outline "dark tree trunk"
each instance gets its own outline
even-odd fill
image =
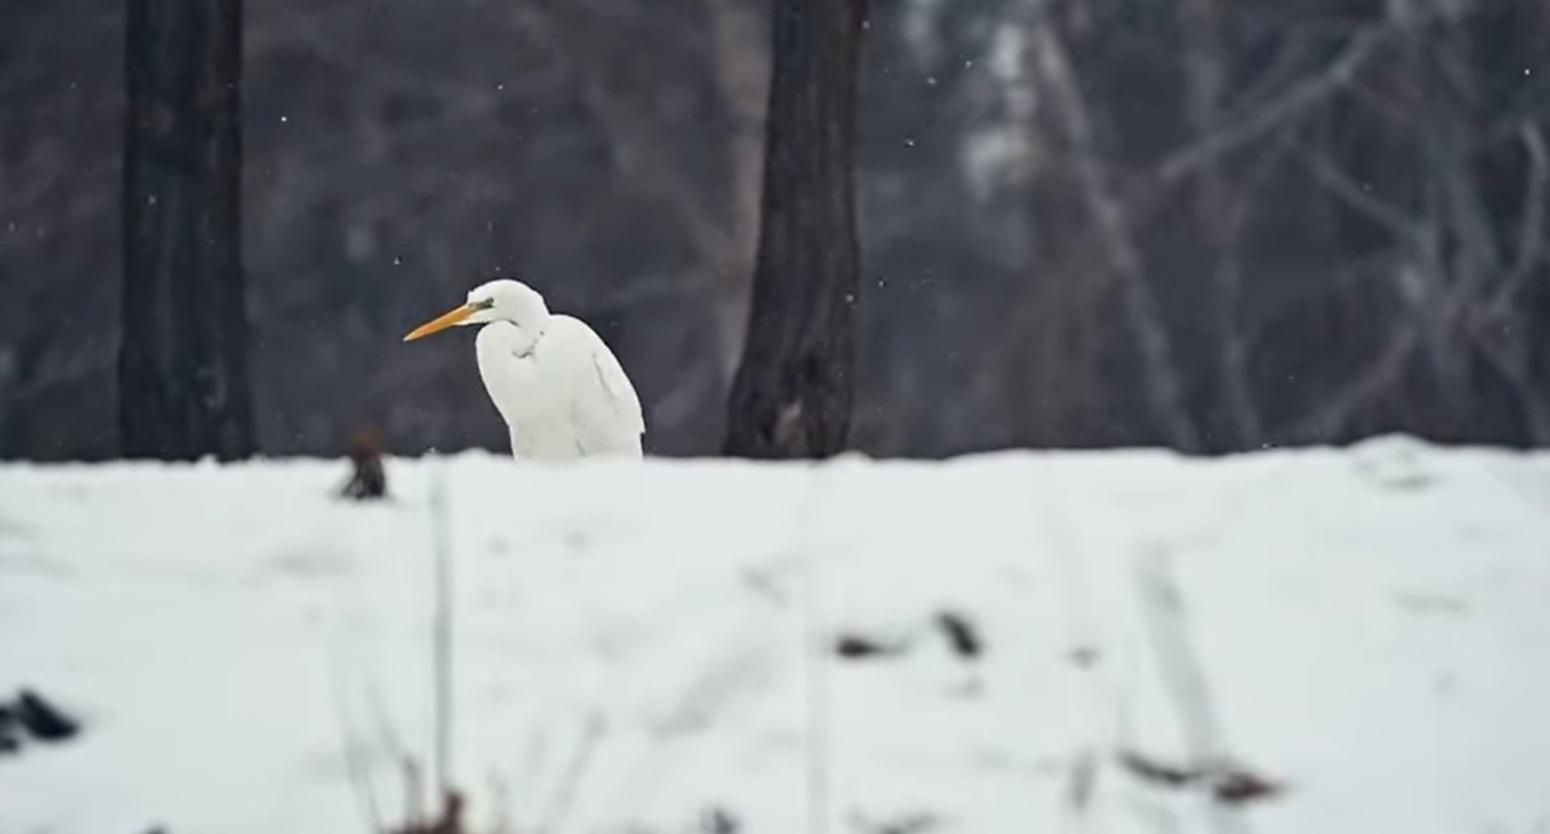
[[[122,332],[119,359],[119,420],[121,451],[126,456],[184,460],[212,453],[223,460],[248,456],[254,449],[243,278],[240,256],[240,134],[241,0],[128,0],[126,52],[127,104],[124,139]]]
[[[773,67],[768,108],[760,233],[747,340],[730,396],[725,452],[730,455],[762,458],[824,457],[844,450],[850,422],[855,358],[855,306],[859,285],[859,249],[856,230],[853,179],[858,61],[867,0],[833,0],[816,4],[798,0],[775,0]]]

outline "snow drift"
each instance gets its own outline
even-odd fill
[[[358,504],[329,497],[345,471],[341,462],[0,467],[0,697],[37,687],[81,722],[75,738],[0,756],[0,831],[342,834],[402,818],[405,756],[427,760],[431,746],[432,478],[444,478],[455,605],[453,773],[477,831],[1105,831],[1403,832],[1526,831],[1550,823],[1550,652],[1550,457],[1484,450],[1444,450],[1396,437],[1338,451],[1275,452],[1204,462],[1157,452],[1000,454],[936,464],[842,459],[822,465],[647,461],[540,467],[482,454],[388,463],[392,500]]]

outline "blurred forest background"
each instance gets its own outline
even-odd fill
[[[1401,429],[1444,441],[1550,444],[1550,211],[1550,5],[1540,0],[873,0],[865,30],[859,112],[860,354],[851,445],[877,455],[935,456],[997,447],[1165,444],[1197,453],[1330,441]],[[401,334],[493,274],[515,274],[600,330],[634,378],[646,408],[648,450],[669,455],[716,454],[745,326],[758,221],[765,98],[770,68],[770,5],[764,0],[246,0],[243,36],[243,239],[255,415],[261,452],[339,454],[354,427],[379,424],[395,451],[505,445],[505,430],[481,388],[467,339],[400,346]],[[125,20],[122,4],[77,0],[14,0],[0,25],[0,457],[99,459],[115,455]]]

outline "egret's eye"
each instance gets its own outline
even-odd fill
[[[470,302],[470,306],[476,309],[482,310],[493,308],[495,301],[492,297],[478,301]]]

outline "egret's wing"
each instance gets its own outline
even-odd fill
[[[594,335],[587,360],[583,361],[578,382],[573,415],[578,443],[583,453],[591,453],[622,450],[629,447],[639,448],[640,437],[644,430],[644,421],[638,396],[620,363],[602,340]]]
[[[616,413],[621,419],[633,427],[638,433],[644,431],[644,423],[641,405],[638,396],[621,365],[611,351],[601,345],[592,355],[594,369],[601,387]]]

